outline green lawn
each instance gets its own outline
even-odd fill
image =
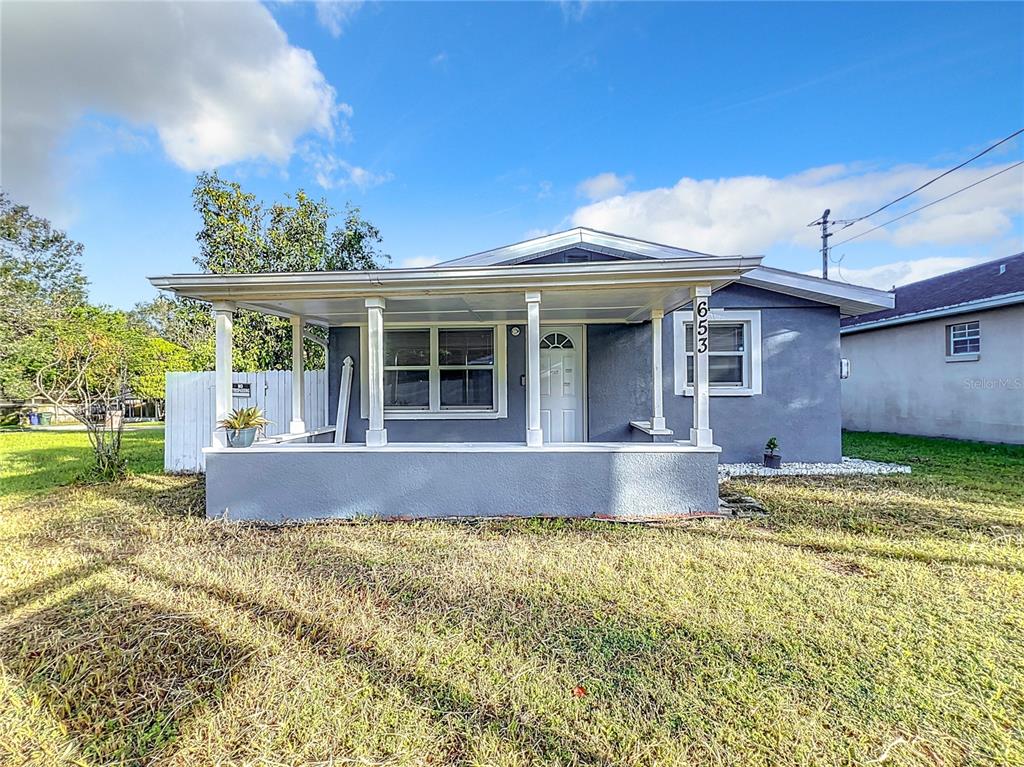
[[[732,483],[770,508],[768,519],[649,527],[580,522],[331,524],[265,529],[204,521],[201,481],[152,473],[160,464],[159,434],[132,434],[134,477],[116,485],[43,489],[74,476],[84,459],[84,435],[0,434],[0,764],[311,765],[1024,765],[1024,449],[880,435],[847,434],[848,454],[913,463],[912,477],[768,479]]]
[[[42,430],[0,431],[0,497],[37,492],[70,483],[88,468],[90,449],[85,431]],[[123,436],[123,450],[133,471],[143,473],[161,473],[163,465],[163,428],[127,428]]]

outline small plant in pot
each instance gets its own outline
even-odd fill
[[[262,411],[256,406],[234,410],[217,425],[225,430],[229,447],[242,448],[250,447],[258,434],[271,422],[265,418]]]
[[[781,469],[782,456],[775,453],[778,448],[778,441],[775,437],[771,437],[766,443],[765,448],[765,452],[763,456],[763,465],[768,468],[777,469]]]

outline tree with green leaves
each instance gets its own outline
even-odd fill
[[[47,219],[32,214],[27,206],[13,203],[6,193],[0,192],[0,392],[13,399],[24,399],[33,396],[34,387],[31,381],[20,374],[20,367],[16,362],[21,353],[20,346],[43,323],[85,303],[87,282],[81,267],[82,245],[51,225]]]
[[[268,208],[238,183],[222,179],[216,172],[198,174],[192,200],[203,224],[196,236],[201,250],[194,260],[204,272],[218,274],[258,273],[294,271],[341,271],[379,268],[389,258],[377,250],[382,238],[378,229],[362,218],[359,209],[350,205],[344,209],[341,226],[330,226],[339,213],[323,199],[315,200],[301,190]],[[241,309],[234,318],[234,369],[241,371],[288,369],[291,365],[291,326],[287,320]],[[194,350],[208,349],[212,363],[213,327],[209,309],[186,298],[164,298],[136,307],[136,315],[165,338]],[[305,344],[307,367],[314,368],[324,365],[323,349],[317,344]]]

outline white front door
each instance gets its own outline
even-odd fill
[[[583,328],[578,326],[559,327],[541,326],[540,359],[541,426],[545,443],[581,442],[585,439],[583,425],[583,398],[585,394],[583,387]]]

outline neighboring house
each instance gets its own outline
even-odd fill
[[[844,428],[999,442],[1024,443],[1024,252],[894,289],[895,307],[842,320],[842,354],[850,363],[851,376],[842,383]]]
[[[275,520],[300,517],[514,515],[646,517],[717,511],[717,462],[759,461],[767,438],[777,437],[786,460],[839,461],[841,457],[839,319],[893,306],[890,293],[760,266],[761,257],[716,256],[580,228],[423,268],[352,272],[239,275],[177,275],[152,279],[154,286],[213,303],[217,321],[217,417],[231,406],[231,317],[236,307],[292,318],[295,340],[308,322],[329,328],[329,406],[333,427],[306,435],[300,385],[293,395],[295,441],[238,450],[215,446],[206,451],[208,514]],[[697,324],[696,340],[684,341],[684,330]],[[302,371],[301,352],[292,367]]]

